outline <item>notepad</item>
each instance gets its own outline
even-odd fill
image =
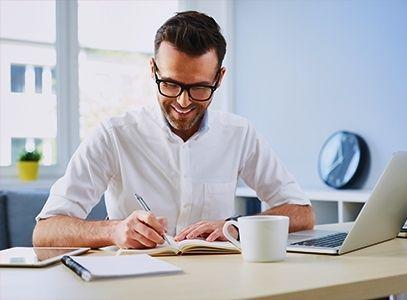
[[[185,240],[178,242],[173,241],[173,246],[167,244],[163,244],[151,249],[119,249],[116,255],[144,254],[142,253],[148,254],[154,256],[167,256],[189,254],[239,254],[240,250],[230,242],[220,242],[222,241],[209,242],[205,240],[195,239]],[[170,236],[169,238],[173,240]]]
[[[182,269],[176,266],[152,257],[146,254],[140,254],[142,255],[126,256],[86,256],[80,257],[64,256],[61,260],[65,266],[66,266],[86,281],[103,278],[134,276],[161,274],[168,274],[182,272]]]

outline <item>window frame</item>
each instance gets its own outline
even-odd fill
[[[78,57],[80,49],[78,38],[78,1],[61,1],[55,0],[56,28],[56,39],[55,43],[56,57],[56,77],[57,83],[56,87],[57,105],[57,164],[50,166],[40,166],[40,180],[29,184],[29,186],[49,187],[56,179],[62,176],[71,157],[80,143],[79,114],[79,74]],[[190,10],[196,10],[207,13],[217,19],[228,42],[228,50],[223,64],[228,68],[228,75],[224,79],[216,95],[216,101],[212,104],[213,108],[229,111],[233,111],[233,39],[233,2],[226,0],[213,1],[197,0],[179,0],[179,11]],[[17,167],[13,165],[0,167],[0,188],[11,186],[16,187],[28,184],[17,180]]]
[[[55,65],[57,83],[56,87],[57,109],[57,164],[50,166],[40,166],[41,179],[48,180],[53,180],[62,175],[71,156],[75,150],[79,143],[79,105],[78,92],[79,86],[77,80],[78,76],[77,55],[78,51],[77,30],[77,1],[55,1],[56,37],[54,46],[56,53],[56,67]],[[0,177],[8,182],[12,182],[17,177],[18,173],[14,163],[10,166],[4,166],[0,167]],[[25,185],[22,181],[20,185]]]

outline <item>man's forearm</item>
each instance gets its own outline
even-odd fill
[[[113,235],[115,226],[118,221],[88,221],[68,216],[57,216],[39,221],[36,226],[33,233],[33,246],[64,247],[78,247],[83,246],[95,248],[111,245],[113,244]]]
[[[284,204],[279,206],[269,209],[260,214],[267,215],[281,215],[288,216],[290,219],[289,228],[289,232],[294,232],[296,231],[312,229],[315,223],[315,217],[314,212],[311,206],[307,205]]]

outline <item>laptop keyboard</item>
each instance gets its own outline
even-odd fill
[[[337,233],[332,235],[326,236],[319,238],[311,239],[299,242],[293,243],[292,245],[306,246],[317,247],[322,247],[335,248],[341,246],[347,235],[347,233]]]

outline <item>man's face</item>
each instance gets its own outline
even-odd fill
[[[162,42],[159,48],[156,59],[156,63],[158,70],[157,74],[159,79],[172,81],[188,85],[195,84],[199,84],[211,86],[215,84],[218,78],[220,84],[225,71],[223,67],[218,75],[218,60],[215,50],[211,50],[200,56],[194,57],[188,55],[178,50],[171,44],[167,42]],[[175,98],[166,97],[160,94],[157,89],[158,100],[160,104],[162,112],[175,133],[185,140],[184,137],[188,138],[195,133],[198,129],[203,116],[212,99],[205,101],[195,101],[189,98],[188,92],[185,89],[182,94]],[[150,61],[152,78],[155,78],[154,73],[155,69],[153,60]]]

